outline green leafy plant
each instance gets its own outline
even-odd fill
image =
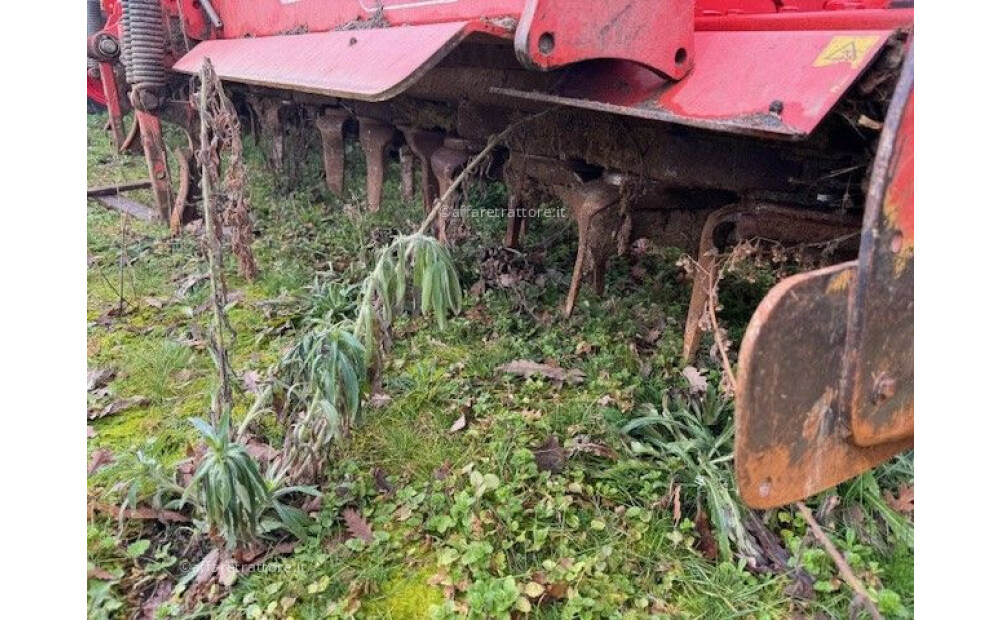
[[[621,431],[632,439],[631,446],[634,453],[656,457],[678,459],[682,465],[678,472],[683,486],[693,493],[694,503],[699,504],[704,499],[711,520],[722,559],[732,560],[734,544],[737,553],[747,557],[753,556],[753,545],[743,523],[745,509],[736,496],[732,465],[733,438],[735,433],[731,404],[711,387],[701,403],[688,402],[665,395],[660,412],[648,404],[640,406],[641,415],[625,424]]]
[[[461,307],[461,290],[455,268],[448,250],[435,239],[419,233],[397,238],[382,250],[371,273],[363,282],[356,305],[357,315],[354,321],[344,320],[334,324],[332,320],[350,307],[345,300],[345,290],[313,284],[314,298],[311,327],[278,362],[271,372],[273,379],[251,408],[241,425],[238,436],[242,436],[256,418],[271,407],[278,418],[285,421],[293,440],[286,447],[291,477],[314,479],[325,463],[331,442],[344,436],[351,426],[360,422],[360,405],[372,372],[379,367],[394,316],[405,310],[408,299],[421,313],[434,315],[440,328],[444,326],[449,311],[457,313]]]
[[[329,279],[321,279],[318,275],[306,289],[309,304],[307,314],[310,319],[321,319],[330,324],[345,320],[356,313],[359,284],[346,285]]]
[[[200,419],[190,419],[202,435],[208,449],[190,484],[178,502],[181,508],[192,495],[197,498],[195,505],[200,507],[210,537],[220,537],[231,548],[253,543],[268,531],[281,527],[301,538],[306,536],[307,515],[301,510],[281,502],[280,498],[294,492],[317,495],[315,488],[303,486],[281,486],[282,475],[272,470],[265,478],[256,462],[249,456],[244,445],[230,439],[230,417],[225,414],[217,428]]]
[[[868,471],[841,485],[842,500],[846,503],[857,503],[863,509],[876,516],[885,524],[889,531],[896,539],[907,547],[912,549],[914,545],[914,525],[909,519],[892,508],[883,497],[876,472]]]
[[[451,256],[447,249],[432,237],[419,233],[398,237],[381,252],[373,269],[363,284],[354,333],[365,346],[369,361],[373,360],[384,339],[384,334],[396,314],[404,310],[407,300],[412,300],[414,308],[419,308],[421,315],[434,315],[440,329],[444,329],[448,312],[458,313],[462,303],[462,292]]]

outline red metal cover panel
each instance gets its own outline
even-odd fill
[[[172,66],[174,71],[196,74],[204,58],[210,58],[218,75],[225,80],[325,95],[371,101],[385,100],[402,92],[456,46],[477,25],[462,21],[425,25],[363,30],[351,30],[255,38],[203,41]]]
[[[549,93],[530,93],[505,89],[493,89],[496,93],[736,133],[793,137],[803,137],[814,129],[881,49],[892,31],[873,31],[694,32],[694,69],[678,83],[663,79],[644,67],[622,61],[600,61],[569,69],[572,73],[559,90]]]

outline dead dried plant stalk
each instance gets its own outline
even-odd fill
[[[221,82],[216,75],[209,59],[205,59],[201,74],[201,91],[198,109],[202,120],[201,143],[200,150],[203,156],[202,167],[203,183],[213,188],[214,192],[204,192],[220,203],[221,223],[231,228],[231,248],[238,261],[239,273],[249,281],[256,278],[258,271],[252,250],[253,234],[249,214],[249,202],[246,195],[247,175],[242,153],[241,126],[234,106],[225,93]],[[222,239],[222,226],[218,226],[215,233]],[[206,162],[211,163],[206,170]]]
[[[799,501],[796,505],[797,509],[809,526],[811,531],[831,557],[842,577],[848,584],[868,610],[873,620],[881,620],[881,616],[874,602],[869,595],[865,587],[855,575],[843,556],[822,529],[815,519],[811,511],[803,502]]]
[[[202,197],[205,226],[213,316],[210,349],[217,367],[219,384],[212,405],[213,425],[217,426],[232,409],[232,392],[229,380],[230,374],[227,349],[225,342],[225,333],[230,330],[225,312],[226,286],[222,265],[221,220],[215,204],[215,192],[219,178],[218,134],[213,132],[213,114],[211,108],[214,101],[218,105],[218,94],[222,89],[209,59],[204,60],[200,73],[199,110],[200,122],[200,146],[198,156],[201,168],[202,182]]]

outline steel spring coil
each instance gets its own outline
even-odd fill
[[[88,37],[102,30],[106,21],[101,9],[100,0],[87,0],[87,31]],[[88,57],[88,68],[96,68],[98,65],[98,61]]]
[[[123,0],[122,34],[122,56],[126,69],[126,81],[136,89],[159,89],[165,87],[167,79],[165,61],[165,34],[162,9],[159,0]]]

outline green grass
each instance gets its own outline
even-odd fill
[[[789,577],[752,574],[741,564],[706,561],[695,547],[694,507],[685,504],[681,521],[675,525],[669,508],[654,508],[678,475],[678,463],[632,457],[618,429],[646,402],[659,407],[664,390],[684,390],[680,347],[689,286],[681,282],[676,252],[652,252],[637,260],[647,276],[637,283],[624,259],[613,259],[604,300],[585,285],[572,318],[559,315],[575,253],[574,229],[568,221],[531,222],[527,248],[546,246],[538,279],[465,299],[464,312],[439,330],[431,317],[398,318],[381,388],[391,399],[382,407],[363,406],[364,423],[336,448],[323,503],[309,539],[262,570],[243,576],[218,605],[185,610],[177,594],[168,613],[233,617],[330,617],[401,618],[503,615],[527,603],[532,617],[786,618],[796,614],[846,616],[851,597],[826,558],[805,544],[806,526],[791,511],[772,511],[766,519],[820,584],[814,601],[794,601],[785,592]],[[172,299],[184,278],[207,270],[199,249],[190,237],[170,241],[160,226],[129,219],[126,232],[125,317],[104,317],[118,305],[122,217],[92,202],[88,208],[88,365],[118,369],[108,398],[147,397],[150,405],[94,421],[89,450],[108,448],[117,460],[88,479],[90,495],[116,501],[136,468],[134,453],[140,449],[166,464],[175,463],[197,439],[187,417],[206,417],[216,376],[207,350],[197,341],[209,333],[204,283],[182,299]],[[377,214],[363,212],[364,166],[356,145],[349,150],[346,200],[326,192],[317,149],[302,159],[302,181],[294,190],[264,169],[261,153],[250,145],[247,156],[260,278],[251,284],[240,279],[231,260],[225,265],[229,290],[243,293],[228,314],[236,333],[230,356],[238,377],[251,370],[262,376],[301,332],[313,283],[344,288],[359,284],[393,231],[412,232],[422,217],[420,205],[400,199],[397,164],[390,165],[385,202]],[[154,548],[170,543],[165,553],[185,560],[186,534],[130,524],[119,540],[117,523],[97,515],[88,526],[88,561],[122,577],[105,590],[93,579],[91,605],[122,602],[112,618],[138,609],[147,594],[134,577],[154,571]],[[867,582],[885,595],[887,616],[906,617],[913,608],[913,551],[883,531],[883,540],[864,542],[839,520],[830,531]],[[141,157],[112,155],[102,132],[103,116],[89,117],[88,174],[91,185],[145,177]],[[553,433],[563,442],[581,434],[614,450],[616,460],[582,453],[569,458],[560,473],[538,471],[532,452]],[[471,222],[473,237],[458,244],[454,254],[466,292],[479,278],[478,248],[499,243],[505,223],[498,220]],[[521,358],[582,370],[586,381],[558,388],[543,380],[496,374],[496,366]],[[723,318],[736,338],[766,287],[766,283],[726,283]],[[373,543],[349,540],[340,514],[346,506],[359,510],[376,533]],[[912,470],[894,463],[875,476],[887,485],[912,480]],[[139,536],[155,540],[149,551],[133,561],[124,549]],[[371,474],[380,467],[397,489],[394,497],[378,491]],[[503,205],[503,189],[489,186],[476,201]],[[253,396],[237,389],[235,417],[243,415]],[[451,424],[465,412],[467,429],[450,434]],[[546,589],[543,599],[529,596],[532,581]],[[719,369],[706,363],[711,380],[718,381]],[[867,510],[868,524],[878,527],[875,511]],[[176,567],[155,574],[179,578]],[[139,191],[134,197],[149,204],[152,197]]]

